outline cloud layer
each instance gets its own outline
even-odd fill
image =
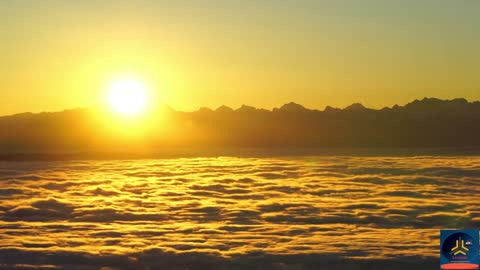
[[[480,175],[480,157],[299,157],[293,158],[202,158],[146,160],[46,162],[0,162],[0,267],[8,269],[102,269],[196,269],[240,269],[260,267],[264,269],[312,269],[337,268],[374,269],[404,267],[423,269],[436,263],[439,228],[479,227],[480,219],[480,204],[476,200]]]

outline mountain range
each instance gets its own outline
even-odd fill
[[[216,109],[202,108],[193,112],[176,111],[168,107],[159,108],[143,126],[127,123],[123,125],[120,121],[99,117],[99,113],[92,109],[76,109],[59,112],[24,113],[0,117],[0,154],[13,153],[69,152],[90,151],[111,151],[134,152],[141,149],[155,151],[167,148],[266,148],[337,148],[354,147],[377,148],[391,147],[395,148],[474,147],[480,146],[480,101],[470,102],[462,98],[443,100],[435,98],[424,98],[401,106],[397,105],[380,109],[370,109],[357,102],[343,109],[328,106],[323,110],[308,109],[299,104],[291,102],[272,110],[261,109],[245,105],[237,109],[223,106]]]

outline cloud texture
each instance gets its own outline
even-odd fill
[[[322,157],[270,158],[230,158],[224,157],[151,160],[46,162],[0,162],[0,265],[2,269],[278,269],[389,269],[434,267],[437,262],[439,228],[477,228],[480,220],[480,205],[478,198],[480,174],[480,157]]]

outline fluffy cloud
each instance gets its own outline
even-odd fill
[[[255,268],[261,265],[263,269],[317,269],[321,268],[390,269],[417,269],[434,268],[437,261],[438,229],[446,227],[477,227],[480,223],[480,204],[474,199],[480,190],[476,184],[480,179],[480,158],[439,157],[299,157],[286,159],[264,158],[211,158],[117,161],[42,162],[0,162],[1,187],[0,192],[0,266],[4,269],[200,269],[236,269]]]

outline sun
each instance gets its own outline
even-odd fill
[[[147,90],[144,84],[138,80],[130,79],[120,79],[112,82],[108,89],[107,101],[110,105],[111,109],[115,112],[123,115],[130,116],[138,115],[146,109],[147,95]]]

